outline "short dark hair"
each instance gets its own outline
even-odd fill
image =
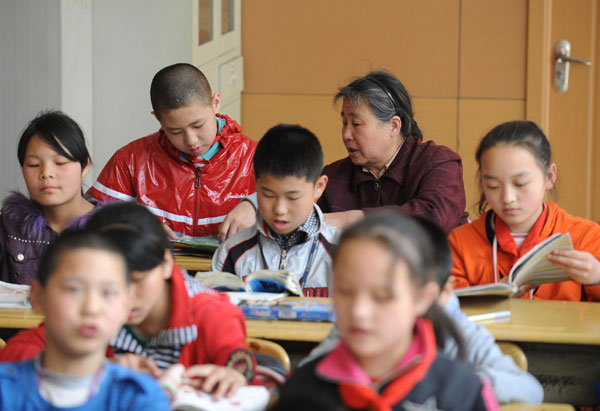
[[[402,82],[392,74],[384,71],[373,71],[362,77],[355,78],[350,84],[340,88],[334,99],[335,103],[341,99],[347,99],[354,105],[361,103],[366,104],[375,117],[382,122],[386,122],[396,115],[400,117],[402,123],[401,128],[401,133],[403,137],[413,136],[421,140],[424,137],[415,120],[410,96]]]
[[[323,152],[318,138],[309,130],[298,125],[280,124],[269,129],[258,143],[253,160],[255,177],[260,179],[260,176],[268,174],[280,178],[291,176],[306,178],[310,182],[315,183],[321,174],[323,167]]]
[[[88,222],[87,227],[113,237],[120,247],[124,254],[130,269],[138,271],[147,271],[153,269],[163,262],[166,250],[172,250],[172,245],[165,232],[161,221],[145,207],[134,202],[116,202],[103,206],[93,214]]]
[[[125,269],[123,274],[127,283],[131,282],[127,262],[124,255],[113,238],[102,233],[91,230],[85,229],[83,230],[65,230],[51,243],[45,251],[40,261],[37,275],[37,279],[42,286],[45,287],[49,279],[54,273],[59,264],[62,257],[69,252],[82,249],[88,249],[101,250],[116,254],[123,260],[123,265]]]
[[[32,138],[36,136],[50,146],[56,152],[72,161],[80,162],[82,169],[92,162],[85,143],[85,139],[82,131],[78,124],[68,116],[60,111],[53,110],[40,113],[30,122],[22,133],[18,145],[18,158],[21,168],[24,165],[27,147]]]
[[[157,72],[152,81],[150,91],[151,102],[154,112],[157,117],[162,113],[188,105],[195,100],[207,105],[211,105],[212,101],[212,93],[210,85],[204,74],[198,68],[193,65],[185,63],[178,63],[166,67]]]
[[[545,173],[551,164],[552,156],[550,144],[543,132],[534,121],[511,121],[500,124],[487,133],[481,141],[476,151],[476,159],[478,166],[478,182],[480,190],[480,199],[478,203],[478,210],[480,214],[484,213],[487,207],[487,201],[483,192],[481,177],[481,158],[484,153],[497,145],[502,144],[524,148],[532,154],[541,170]]]

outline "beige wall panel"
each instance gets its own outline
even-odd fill
[[[461,13],[460,48],[460,70],[459,89],[460,97],[501,98],[519,99],[525,98],[527,43],[527,14],[528,4],[527,0],[462,0]]]
[[[338,159],[345,157],[347,153],[341,140],[341,122],[339,112],[333,105],[331,96],[274,95],[270,94],[253,94],[243,93],[242,98],[243,111],[242,118],[242,125],[244,133],[255,140],[259,140],[269,128],[279,123],[286,123],[299,124],[311,130],[320,140],[324,151],[325,165]]]
[[[364,74],[372,69],[387,68],[402,80],[412,95],[430,97],[448,97],[457,95],[459,14],[459,0],[385,0],[367,3],[363,0],[306,0],[300,1],[278,0],[246,1],[242,8],[242,54],[244,58],[245,89],[246,93],[333,94],[340,85],[344,85],[354,76]]]
[[[475,160],[475,152],[480,141],[487,132],[502,122],[516,120],[523,120],[525,115],[525,100],[492,100],[470,99],[460,99],[458,110],[459,124],[458,128],[459,142],[459,148],[458,152],[461,156],[463,161],[463,176],[467,199],[467,210],[470,214],[471,219],[478,217],[475,204],[479,198],[479,191],[476,176],[478,167]]]
[[[444,145],[456,151],[457,147],[457,99],[413,98],[413,108],[415,115],[415,119],[424,136],[424,140],[434,140],[437,144]]]

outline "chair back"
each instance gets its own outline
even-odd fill
[[[290,372],[290,362],[288,354],[282,346],[274,342],[258,338],[248,337],[247,340],[247,348],[250,353],[257,354],[265,354],[270,356],[279,360],[284,367],[287,372]]]
[[[507,342],[497,342],[497,344],[503,353],[512,357],[513,360],[518,367],[527,372],[528,366],[528,361],[526,356],[522,349],[517,345],[513,343]]]

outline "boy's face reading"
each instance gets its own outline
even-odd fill
[[[129,311],[128,298],[128,287],[126,283],[126,264],[123,257],[110,251],[87,248],[82,248],[66,252],[60,257],[58,265],[43,288],[35,281],[32,288],[32,302],[35,308],[45,315],[45,328],[48,339],[48,347],[52,346],[58,351],[69,357],[82,357],[90,355],[104,355],[108,342],[121,328]]]
[[[314,202],[320,197],[326,185],[327,176],[320,176],[316,183],[312,183],[304,177],[289,176],[281,178],[266,174],[256,179],[258,208],[262,217],[272,230],[280,234],[290,234],[308,219],[312,211]]]
[[[196,100],[185,106],[165,112],[158,113],[157,116],[163,130],[169,140],[178,150],[194,157],[204,154],[211,146],[217,134],[217,125],[215,116],[218,112],[220,107],[220,97],[217,92],[212,99],[212,103],[208,105],[200,101]]]

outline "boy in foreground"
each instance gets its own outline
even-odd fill
[[[96,410],[100,409],[121,410],[169,410],[169,404],[166,396],[151,377],[134,372],[105,360],[105,352],[109,341],[121,327],[127,317],[129,310],[128,269],[125,258],[108,236],[88,231],[76,231],[63,234],[48,248],[41,262],[38,277],[32,284],[30,299],[35,310],[45,315],[46,349],[34,359],[22,362],[0,364],[0,409],[59,409]]]
[[[221,222],[224,230],[237,230],[236,216],[226,216],[240,200],[255,191],[252,163],[256,142],[242,134],[240,125],[226,115],[219,114],[221,102],[219,92],[213,94],[209,84],[203,73],[193,65],[181,63],[162,68],[153,78],[150,91],[153,114],[161,125],[160,131],[134,141],[118,150],[105,166],[94,185],[89,189],[88,194],[100,201],[121,200],[129,201],[133,200],[145,205],[163,221],[171,238],[175,239],[177,235],[199,236],[216,235]]]
[[[323,164],[323,152],[317,137],[307,129],[297,125],[280,124],[270,129],[259,142],[253,159],[257,191],[257,223],[231,237],[218,248],[213,257],[212,271],[222,271],[235,274],[243,278],[251,272],[268,269],[291,271],[299,281],[306,296],[325,297],[329,295],[332,245],[336,243],[340,230],[325,223],[320,209],[315,203],[322,193],[327,183],[327,177],[321,175]]]

